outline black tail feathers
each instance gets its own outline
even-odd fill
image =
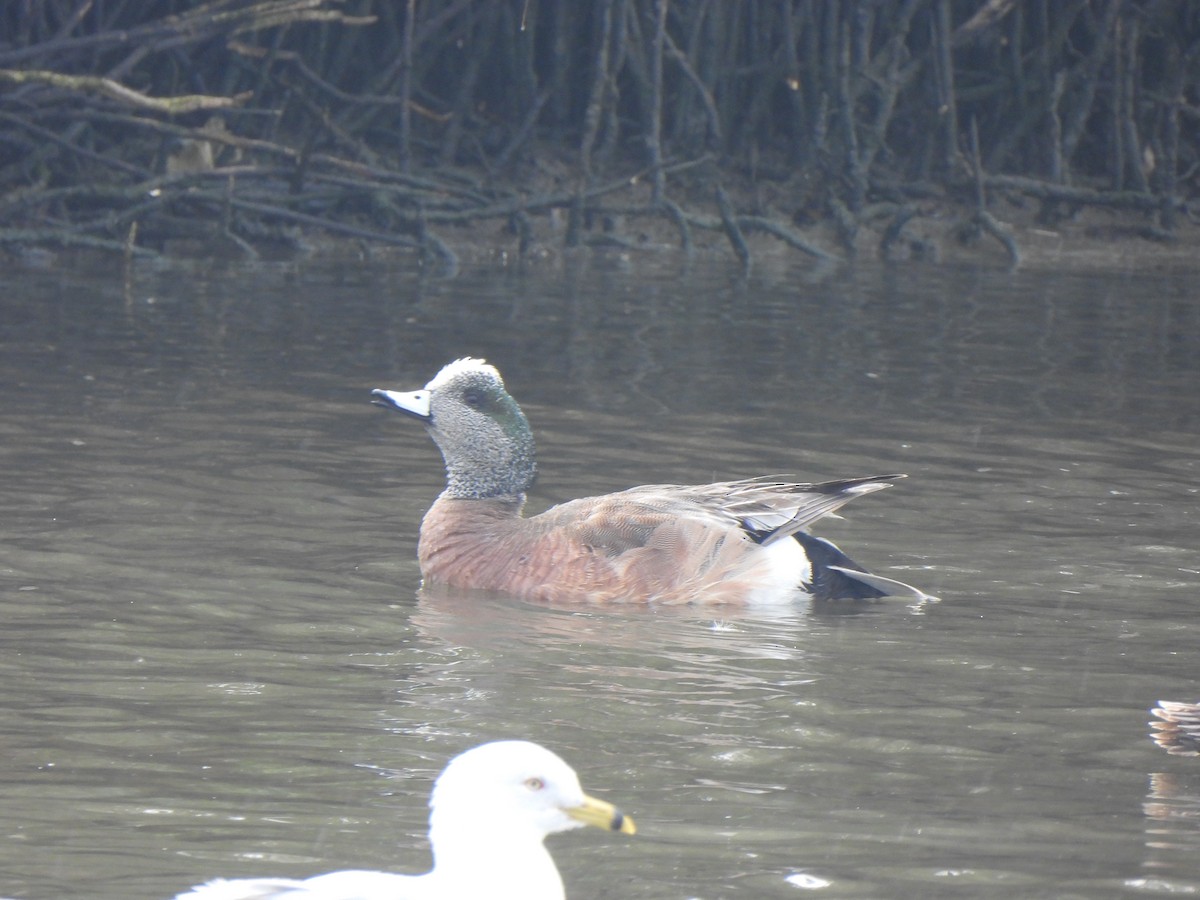
[[[830,541],[802,531],[794,534],[794,538],[802,545],[810,561],[812,569],[811,581],[805,586],[815,600],[868,600],[889,596],[886,592],[852,576],[849,572],[862,572],[869,575],[864,568],[852,560]]]

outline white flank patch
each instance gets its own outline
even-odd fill
[[[759,558],[766,562],[765,575],[759,587],[753,590],[748,597],[749,602],[761,604],[791,602],[804,593],[802,585],[812,579],[812,568],[806,552],[799,542],[789,538],[758,547]]]

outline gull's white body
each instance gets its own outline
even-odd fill
[[[435,871],[422,875],[405,875],[366,870],[344,870],[300,880],[277,878],[227,880],[216,879],[179,896],[176,900],[451,900],[455,898],[493,898],[497,900],[559,900],[565,896],[561,878],[549,854],[541,847],[543,859],[531,867],[529,858],[524,854],[502,856],[491,860],[481,858],[466,870],[456,875]],[[508,871],[517,860],[523,860],[520,871]]]

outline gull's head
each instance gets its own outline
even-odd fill
[[[630,834],[636,833],[634,822],[610,804],[585,794],[574,770],[555,754],[537,744],[524,741],[496,741],[478,746],[454,758],[439,777],[431,797],[431,833],[439,828],[467,830],[480,826],[499,831],[534,831],[542,838],[549,834],[589,825]]]

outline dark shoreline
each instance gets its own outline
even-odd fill
[[[1126,0],[1058,6],[1019,0],[910,0],[895,5],[847,0],[756,0],[716,5],[647,0],[462,0],[446,5],[345,0],[184,0],[128,7],[47,0],[0,10],[0,143],[0,248],[19,259],[64,248],[141,257],[293,258],[332,253],[411,256],[449,271],[474,260],[543,260],[588,247],[620,253],[722,253],[745,268],[782,255],[825,266],[860,260],[934,264],[964,260],[1018,268],[1071,256],[1186,259],[1200,218],[1200,6]]]

